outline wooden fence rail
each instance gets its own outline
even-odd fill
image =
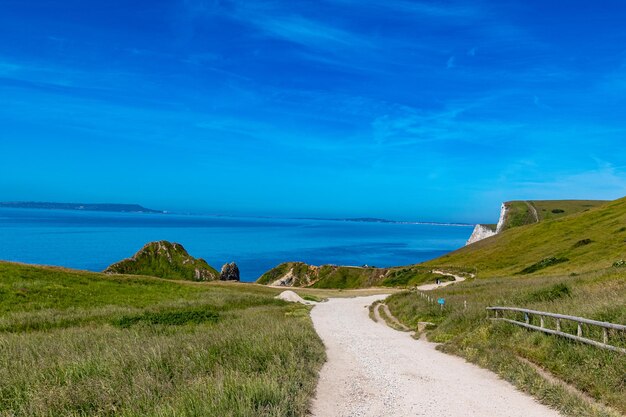
[[[493,311],[495,316],[493,320],[500,320],[515,324],[526,328],[542,332],[567,338],[606,349],[626,354],[626,348],[619,347],[609,344],[609,330],[614,330],[626,332],[626,325],[623,325],[593,320],[579,317],[552,313],[513,307],[499,307],[487,307],[487,311]],[[602,328],[602,342],[597,341],[583,336],[583,329],[582,324],[585,324]],[[567,320],[577,323],[577,328],[576,335],[562,331],[561,326],[561,320]],[[524,314],[524,322],[503,317],[505,312],[516,312]],[[545,327],[545,317],[550,317],[556,319],[556,329],[550,329]],[[529,323],[532,315],[540,317],[540,325],[538,326]]]

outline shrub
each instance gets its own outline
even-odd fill
[[[564,283],[560,283],[549,287],[540,289],[536,291],[532,292],[525,297],[525,301],[530,302],[542,302],[553,301],[565,297],[571,297],[571,291],[569,286]]]
[[[626,266],[626,261],[622,259],[622,260],[615,261],[612,266],[618,268]]]
[[[588,238],[580,240],[573,245],[573,248],[577,248],[580,247],[585,246],[593,242],[593,240],[592,240]]]
[[[529,274],[548,267],[561,263],[566,262],[570,259],[566,258],[558,258],[553,256],[551,257],[545,258],[538,262],[525,268],[516,274]]]
[[[551,210],[552,213],[557,214],[564,213],[565,211],[566,210],[558,209],[559,208]]]

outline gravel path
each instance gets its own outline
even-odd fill
[[[456,279],[453,281],[446,281],[439,284],[434,283],[432,284],[425,284],[417,287],[418,290],[423,291],[428,291],[433,290],[439,288],[448,286],[458,282],[462,282],[466,280],[466,278],[461,276],[437,270],[433,270],[432,273],[440,275],[445,275],[452,276]]]
[[[486,417],[559,417],[558,413],[538,403],[492,373],[466,362],[460,358],[439,352],[431,342],[413,340],[408,333],[398,332],[381,323],[375,323],[368,316],[368,307],[372,302],[387,297],[379,295],[366,297],[333,299],[315,306],[311,314],[316,330],[326,345],[328,360],[322,369],[312,410],[313,416],[322,417],[357,416],[381,416]]]

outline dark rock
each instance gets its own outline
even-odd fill
[[[223,265],[221,271],[220,276],[220,280],[227,281],[240,281],[240,274],[239,269],[235,262],[231,262]]]

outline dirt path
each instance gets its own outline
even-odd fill
[[[532,202],[526,201],[526,203],[533,216],[535,219],[535,223],[537,223],[539,222],[539,218],[538,213]]]
[[[430,342],[413,340],[408,333],[395,331],[382,322],[376,323],[369,318],[367,307],[376,300],[385,299],[385,295],[355,298],[331,299],[314,307],[311,314],[316,330],[326,345],[328,360],[322,369],[315,399],[312,408],[312,414],[317,417],[370,416],[374,417],[391,416],[403,417],[416,416],[468,417],[558,417],[558,413],[541,405],[492,373],[470,364],[460,358],[438,352]]]
[[[466,280],[466,278],[461,276],[446,272],[437,270],[433,270],[432,273],[440,275],[447,275],[452,276],[456,279],[454,281],[450,281],[442,282],[439,284],[425,284],[417,287],[417,290],[424,291],[428,291],[447,286],[453,284],[457,282],[461,282]]]

